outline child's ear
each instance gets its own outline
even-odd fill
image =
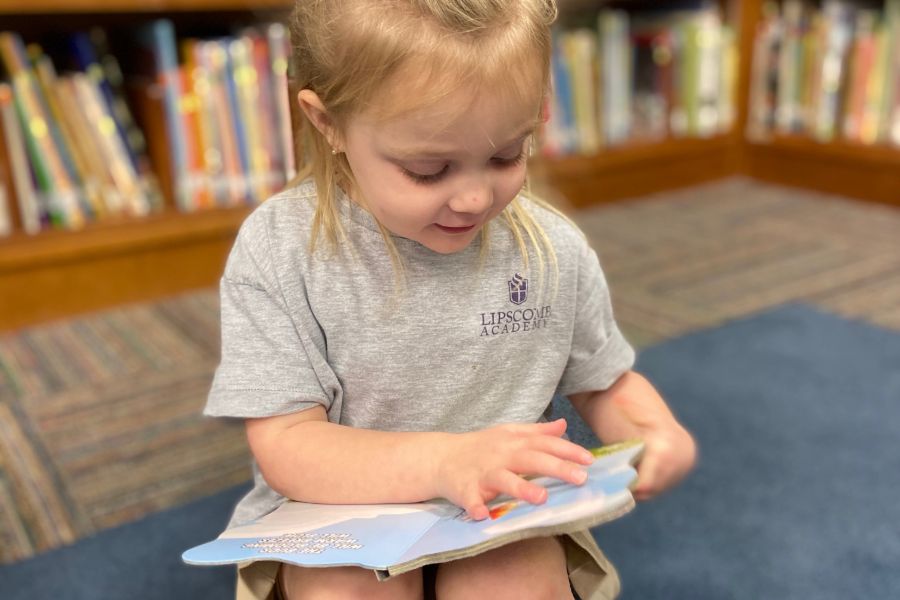
[[[337,132],[333,120],[321,100],[316,93],[308,89],[303,89],[297,94],[298,105],[309,120],[326,139],[333,149],[338,141]]]

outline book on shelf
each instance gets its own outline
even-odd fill
[[[191,212],[217,206],[221,207],[259,203],[283,186],[295,171],[287,80],[288,42],[286,29],[280,24],[266,24],[243,28],[231,34],[208,38],[179,37],[171,20],[161,19],[145,25],[141,37],[143,53],[136,69],[144,75],[140,92],[145,120],[164,124],[165,139],[149,140],[156,170],[164,172],[161,178],[181,211]]]
[[[30,234],[38,233],[42,227],[42,220],[45,216],[38,201],[31,170],[28,163],[24,138],[14,103],[13,90],[9,84],[0,82],[0,144],[6,175],[5,194],[9,205],[15,204],[18,208],[20,222],[24,232]]]
[[[49,216],[51,222],[60,227],[77,228],[83,225],[85,218],[72,177],[72,166],[58,132],[48,113],[47,102],[30,65],[24,42],[18,35],[10,32],[1,32],[0,37],[0,61],[12,87],[15,111],[19,120],[27,154],[36,181],[37,195],[42,208]]]
[[[592,154],[600,148],[635,142],[657,141],[669,137],[707,137],[729,131],[733,125],[738,64],[736,39],[732,28],[723,22],[718,5],[700,1],[687,8],[632,9],[604,8],[592,14],[566,19],[555,29],[550,119],[541,132],[542,152],[550,156],[573,153]]]
[[[117,63],[100,44],[104,38],[84,33],[63,34],[47,37],[47,46],[27,42],[16,32],[0,31],[0,81],[6,82],[11,97],[12,119],[17,125],[7,127],[7,136],[20,139],[6,139],[7,149],[20,148],[10,153],[22,158],[23,164],[12,170],[14,196],[23,231],[33,234],[47,228],[79,229],[88,223],[119,214],[142,216],[160,208],[158,188],[141,146],[142,134],[137,130],[121,91],[121,74],[115,79]]]
[[[274,511],[254,522],[227,529],[216,539],[185,551],[181,558],[191,565],[221,565],[263,560],[284,562],[308,567],[355,566],[372,569],[381,580],[425,566],[472,556],[512,542],[534,537],[566,534],[587,529],[623,516],[633,508],[635,503],[629,488],[637,478],[635,467],[643,448],[641,442],[627,442],[594,450],[595,460],[588,468],[588,480],[580,486],[549,478],[534,479],[548,489],[548,498],[545,504],[535,506],[503,495],[489,503],[489,519],[473,522],[462,509],[442,500],[411,504],[357,505],[326,505],[287,501]]]
[[[880,6],[846,0],[826,0],[819,5],[799,0],[784,0],[779,10],[766,12],[755,34],[747,132],[752,139],[763,139],[774,134],[802,135],[824,142],[840,139],[865,145],[880,144],[900,145],[900,0],[885,0]]]
[[[14,225],[13,208],[15,200],[12,177],[12,167],[5,142],[3,110],[4,112],[4,105],[9,103],[11,99],[11,92],[7,84],[0,84],[0,238],[8,236],[12,233]]]

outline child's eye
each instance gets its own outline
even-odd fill
[[[516,166],[520,164],[524,161],[526,154],[524,147],[519,153],[519,154],[513,157],[496,157],[492,158],[492,163],[497,166],[503,168]]]
[[[423,174],[412,171],[406,168],[401,167],[401,172],[416,183],[425,185],[437,182],[445,175],[448,169],[448,165],[444,165],[440,170],[433,173]]]

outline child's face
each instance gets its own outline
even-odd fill
[[[365,113],[350,119],[344,130],[344,150],[358,187],[350,194],[361,193],[369,210],[391,233],[416,241],[435,252],[447,254],[464,250],[487,222],[499,214],[515,197],[524,185],[528,147],[539,110],[538,102],[506,101],[480,94],[472,102],[472,95],[462,90],[448,99],[449,106],[464,107],[448,118],[443,104],[410,112],[386,121],[367,117]]]

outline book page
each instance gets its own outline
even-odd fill
[[[365,505],[332,505],[312,504],[288,501],[282,504],[279,508],[255,522],[247,525],[232,528],[225,531],[220,535],[220,539],[235,538],[248,538],[310,532],[355,519],[375,519],[390,515],[404,515],[412,513],[424,513],[433,514],[436,521],[443,514],[439,503]]]

